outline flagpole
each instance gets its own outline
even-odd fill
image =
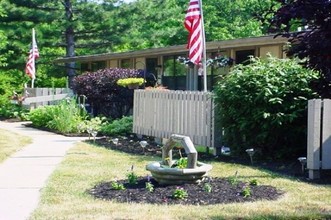
[[[204,22],[202,6],[202,0],[199,0],[199,5],[201,17],[201,22],[202,34],[203,52],[203,57],[202,61],[203,67],[203,76],[204,88],[204,92],[207,92],[207,75],[206,58],[206,42],[205,37]]]
[[[33,64],[35,69],[35,47],[34,49],[35,44],[34,46],[35,40],[35,30],[36,29],[32,28],[32,54],[34,64],[33,62]],[[34,84],[35,76],[36,73],[35,72],[33,78],[32,76],[31,84],[31,88],[34,88]]]

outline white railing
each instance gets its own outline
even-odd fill
[[[133,132],[137,134],[151,136],[159,138],[169,138],[173,134],[177,134],[189,136],[194,144],[210,147],[214,148],[214,136],[213,132],[214,126],[213,120],[214,114],[213,101],[210,93],[202,92],[164,90],[135,90],[134,95],[133,124]]]
[[[22,105],[30,109],[33,109],[39,106],[48,105],[54,104],[63,99],[67,97],[69,97],[73,94],[71,90],[67,88],[26,88],[24,92],[26,94],[24,94],[26,98],[22,101]]]
[[[320,169],[331,169],[331,99],[323,99],[325,100],[318,99],[308,100],[308,131],[307,146],[308,144],[307,153],[307,167],[309,171],[309,178],[313,179],[320,178]]]

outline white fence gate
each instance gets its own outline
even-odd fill
[[[309,171],[309,178],[312,179],[320,178],[320,169],[331,169],[331,99],[323,99],[325,100],[318,99],[308,100],[308,133],[307,146],[308,144],[307,153],[307,167]]]
[[[173,134],[177,134],[189,136],[194,144],[201,145],[213,148],[215,143],[214,126],[214,104],[211,96],[212,94],[207,92],[185,91],[161,90],[135,90],[134,95],[133,124],[133,132],[141,135],[145,135],[160,138],[169,138]]]
[[[30,109],[33,109],[39,106],[54,104],[60,100],[61,100],[69,96],[72,96],[73,94],[72,90],[68,88],[26,88],[24,92],[26,94],[24,94],[26,98],[22,101],[22,105]]]

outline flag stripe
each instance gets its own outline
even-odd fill
[[[32,43],[31,48],[29,52],[28,61],[27,60],[25,71],[28,76],[32,79],[35,79],[36,72],[35,69],[35,61],[38,57],[39,59],[39,53],[35,38],[35,33],[33,29],[32,34]]]
[[[185,20],[184,24],[189,33],[189,36],[187,48],[189,49],[189,59],[195,64],[199,64],[201,61],[203,51],[202,36],[201,15],[200,9],[199,0],[190,0],[189,8],[188,9],[186,13]]]

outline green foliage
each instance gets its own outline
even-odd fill
[[[211,187],[210,183],[204,183],[203,188],[205,192],[210,193],[212,192],[212,185]]]
[[[131,172],[127,174],[127,176],[129,184],[133,185],[138,183],[138,177],[132,170]]]
[[[231,176],[227,178],[228,182],[232,185],[237,185],[238,184],[238,180],[237,176]]]
[[[131,78],[119,79],[117,82],[117,84],[121,86],[126,87],[126,86],[134,84],[141,85],[143,84],[144,80],[143,78],[137,78],[133,77],[135,78]]]
[[[249,181],[249,185],[253,186],[257,186],[258,184],[258,180],[257,179],[253,179]]]
[[[30,111],[29,115],[29,119],[35,127],[47,127],[47,124],[53,119],[53,115],[51,113],[53,112],[53,108],[56,108],[56,106],[48,105],[50,106],[42,106],[37,108]]]
[[[105,135],[112,136],[117,135],[121,135],[128,134],[132,132],[133,121],[133,117],[131,116],[126,116],[119,119],[115,120],[110,123],[106,123],[101,127],[100,132]]]
[[[183,199],[187,197],[188,197],[188,195],[187,191],[186,191],[182,188],[178,187],[173,191],[172,196],[174,199]]]
[[[95,72],[89,72],[74,78],[74,91],[79,95],[83,95],[87,97],[87,101],[93,108],[93,113],[96,115],[103,115],[107,117],[115,118],[119,118],[124,115],[128,115],[130,109],[133,105],[133,91],[118,85],[115,83],[120,79],[138,77],[138,71],[132,69],[110,68],[105,68],[107,69],[102,69]]]
[[[78,124],[78,132],[81,133],[89,130],[90,131],[94,131],[99,132],[101,128],[105,122],[106,118],[104,117],[94,117],[89,120],[85,120]]]
[[[306,134],[307,100],[313,98],[317,97],[309,87],[309,83],[318,77],[318,73],[305,69],[299,65],[297,60],[283,59],[278,59],[271,57],[265,59],[251,58],[251,63],[248,65],[239,65],[235,66],[231,73],[223,78],[216,87],[215,92],[215,102],[219,107],[216,109],[220,125],[225,131],[224,140],[226,145],[231,147],[231,153],[238,154],[245,154],[245,149],[253,147],[265,158],[286,158],[297,157],[300,153],[304,153],[306,148]]]
[[[249,186],[245,185],[242,190],[241,193],[242,194],[244,198],[250,197],[251,195],[251,188]]]
[[[25,108],[20,105],[16,104],[8,104],[6,105],[0,106],[0,118],[16,118],[21,120],[24,121],[28,120],[29,110]]]
[[[187,157],[183,157],[179,158],[173,166],[180,169],[183,169],[187,167],[188,159]]]
[[[78,132],[79,126],[86,117],[86,112],[78,106],[75,98],[70,98],[72,99],[66,98],[68,99],[61,100],[59,104],[50,106],[46,106],[40,107],[31,111],[29,117],[33,125],[37,127],[47,127],[56,131],[63,133],[74,133]]]
[[[124,185],[115,181],[111,183],[111,185],[112,189],[117,190],[125,190],[125,189]]]
[[[145,185],[146,190],[150,192],[153,192],[154,190],[154,185],[150,182],[146,182]]]

